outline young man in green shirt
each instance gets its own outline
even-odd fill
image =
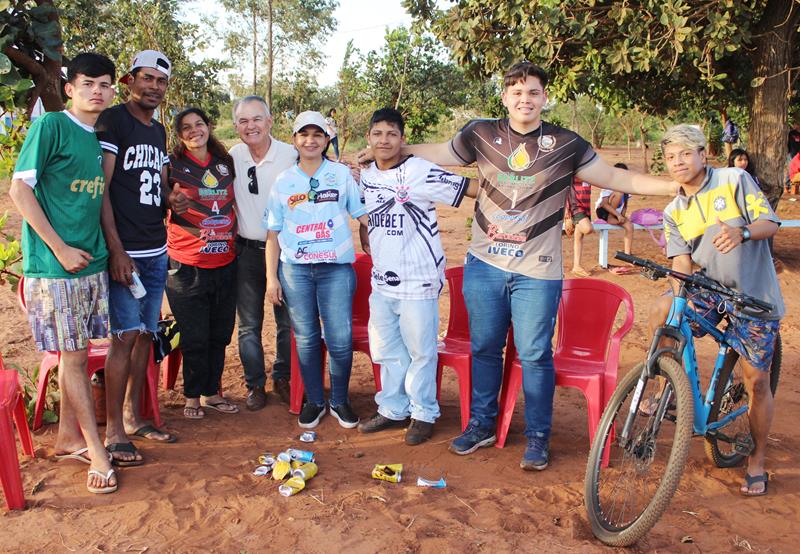
[[[102,154],[93,126],[101,112],[109,106],[114,96],[115,67],[109,59],[99,54],[85,53],[77,56],[68,64],[65,91],[72,103],[66,111],[45,113],[32,124],[18,158],[9,194],[23,218],[22,235],[24,290],[29,320],[37,347],[41,351],[58,351],[60,355],[58,375],[61,393],[60,423],[56,449],[61,455],[90,462],[87,489],[93,493],[109,493],[117,490],[117,479],[97,429],[93,399],[87,372],[89,339],[108,337],[108,307],[107,250],[100,224],[100,211],[105,184],[102,166]]]

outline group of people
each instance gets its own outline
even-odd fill
[[[144,461],[128,435],[170,442],[175,437],[140,421],[137,402],[165,289],[179,328],[184,359],[185,418],[201,419],[209,409],[232,415],[239,407],[218,393],[226,349],[238,314],[240,354],[248,390],[246,408],[260,410],[267,401],[262,331],[265,299],[270,300],[277,326],[273,390],[288,399],[291,331],[294,335],[306,397],[297,424],[313,429],[328,412],[344,427],[367,433],[406,426],[405,443],[416,446],[431,437],[440,411],[436,396],[438,301],[444,282],[445,256],[439,236],[435,204],[458,206],[465,195],[476,198],[471,243],[464,264],[463,292],[469,316],[473,370],[470,421],[448,449],[463,456],[494,443],[506,337],[511,323],[522,368],[527,444],[520,465],[525,470],[543,470],[549,465],[555,376],[551,345],[563,278],[561,235],[566,206],[578,227],[588,214],[577,199],[573,179],[607,189],[596,209],[610,221],[623,221],[628,193],[676,197],[665,217],[669,257],[686,272],[694,261],[726,284],[737,286],[746,271],[741,252],[769,258],[762,245],[777,230],[776,217],[746,171],[711,169],[705,164],[704,144],[687,125],[669,130],[662,146],[673,183],[607,165],[579,134],[541,120],[548,81],[546,72],[528,61],[515,64],[504,74],[502,98],[507,118],[472,120],[447,143],[406,145],[403,116],[391,107],[375,111],[368,125],[367,148],[359,153],[360,171],[327,158],[332,139],[331,121],[318,112],[302,112],[293,123],[291,145],[272,138],[270,108],[260,96],[245,97],[233,104],[233,120],[241,141],[228,152],[213,135],[207,115],[193,107],[174,116],[175,147],[168,157],[164,127],[152,118],[168,87],[171,65],[163,53],[140,52],[123,78],[131,98],[111,109],[116,69],[106,57],[91,53],[77,55],[69,64],[65,92],[72,100],[67,111],[43,115],[30,128],[14,174],[11,195],[22,214],[25,288],[31,326],[38,349],[60,351],[61,421],[56,448],[63,456],[81,455],[90,465],[87,488],[94,493],[113,492],[118,487],[113,465],[138,465]],[[380,364],[382,390],[375,395],[376,413],[362,420],[350,404],[355,245],[349,221],[358,221],[360,244],[372,259],[369,338],[373,362]],[[98,434],[86,372],[87,340],[112,336],[106,371],[108,418],[105,441]],[[755,351],[746,347],[754,329],[763,323],[773,333],[783,312],[779,302],[775,312],[741,325],[748,387],[758,387],[759,414],[772,409],[760,386],[771,355],[767,336]],[[747,475],[763,472],[763,450],[769,419],[764,415],[754,428],[756,446]],[[330,356],[331,398],[323,396],[322,340]],[[440,167],[477,164],[479,179],[467,179]],[[772,301],[781,297],[773,272],[759,289]],[[760,483],[748,481],[746,493],[758,493]]]

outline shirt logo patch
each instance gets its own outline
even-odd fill
[[[216,167],[219,173],[223,176],[227,176],[229,175],[229,171],[226,165],[224,164],[218,164]]]
[[[716,211],[721,212],[725,210],[727,206],[726,200],[723,196],[719,196],[714,199],[713,205],[715,210]]]
[[[554,136],[550,135],[544,135],[539,137],[537,141],[539,148],[542,152],[552,152],[556,145],[556,140]]]
[[[502,145],[502,141],[503,142],[501,137],[495,137],[494,139],[494,143],[498,145]]]
[[[402,185],[397,188],[396,195],[396,199],[398,203],[403,204],[409,200],[409,187]]]
[[[339,198],[339,191],[335,189],[330,189],[324,190],[318,192],[314,200],[315,203],[332,202],[338,202]]]
[[[758,192],[758,194],[746,194],[746,209],[752,213],[752,219],[758,219],[761,214],[769,214],[769,208],[765,206],[766,199],[762,192]]]
[[[207,188],[212,188],[212,189],[217,187],[219,183],[215,176],[212,174],[210,170],[206,170],[202,178],[202,184]]]
[[[523,171],[529,168],[532,164],[532,162],[526,148],[526,143],[521,143],[509,156],[507,159],[507,163],[509,168],[514,171]]]
[[[290,210],[298,205],[308,201],[308,197],[306,193],[300,193],[292,195],[288,198],[287,204]]]

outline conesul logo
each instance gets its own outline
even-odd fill
[[[205,228],[219,228],[228,226],[232,223],[229,217],[222,215],[216,215],[205,219],[201,222],[201,226]]]

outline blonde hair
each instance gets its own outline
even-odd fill
[[[706,148],[707,143],[706,138],[703,132],[695,126],[686,124],[679,124],[668,129],[663,136],[660,144],[661,146],[662,154],[667,145],[674,144],[682,145],[695,150],[702,150]]]

